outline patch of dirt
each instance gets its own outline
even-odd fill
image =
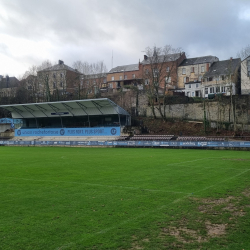
[[[179,227],[168,225],[167,227],[163,227],[164,223],[157,224],[161,227],[161,231],[158,237],[163,240],[167,237],[171,236],[175,238],[179,244],[199,243],[208,242],[211,238],[218,237],[223,237],[226,233],[226,229],[230,224],[230,227],[234,226],[237,221],[237,217],[241,217],[246,215],[246,212],[243,210],[249,205],[241,206],[239,205],[239,201],[241,201],[242,197],[229,196],[225,198],[211,199],[212,198],[201,199],[193,197],[191,200],[197,202],[199,213],[206,213],[208,218],[203,222],[202,217],[198,216],[195,222],[199,223],[201,228],[206,230],[206,234],[204,237],[204,230],[202,235],[200,230],[198,228],[197,230],[189,229],[187,225],[190,222],[187,216],[182,217],[178,222]],[[232,214],[227,223],[222,216],[226,212]],[[250,190],[246,189],[243,193],[243,196],[250,197]],[[216,223],[212,223],[209,218],[215,218],[214,215],[216,215]]]
[[[180,228],[175,227],[172,227],[168,228],[162,228],[161,238],[164,236],[168,235],[173,236],[180,242],[185,243],[190,243],[197,242],[201,243],[203,242],[207,242],[207,240],[198,235],[198,232],[194,230],[186,228],[187,227],[178,227]]]
[[[211,199],[202,199],[202,203],[209,204],[214,204],[216,205],[228,203],[230,201],[234,199],[236,199],[236,198],[232,196],[228,196],[227,198]]]
[[[243,191],[242,194],[247,197],[250,197],[250,189],[247,189]]]
[[[216,237],[221,236],[226,234],[226,224],[212,224],[211,222],[207,221],[206,220],[205,224],[207,231],[208,236],[212,237]]]
[[[139,244],[139,241],[135,235],[132,235],[132,238],[134,242],[132,244],[132,248],[129,250],[140,250],[145,248],[143,247]],[[140,240],[143,242],[149,242],[149,239],[147,238]]]

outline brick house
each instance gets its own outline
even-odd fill
[[[164,90],[166,86],[166,92],[172,91],[178,87],[178,75],[177,73],[178,67],[186,58],[185,52],[181,52],[183,53],[177,53],[173,54],[163,55],[149,57],[146,55],[144,55],[144,60],[139,64],[140,66],[140,71],[142,75],[141,79],[142,78],[144,82],[144,85],[150,85],[152,81],[155,81],[155,78],[159,78],[157,80],[160,88]]]
[[[204,74],[208,71],[211,65],[215,62],[219,61],[218,57],[212,56],[202,56],[204,57],[188,58],[184,59],[178,68],[178,88],[180,89],[185,88],[185,83],[194,82],[201,82]]]
[[[111,69],[107,74],[107,87],[115,92],[121,88],[125,91],[131,86],[136,86],[140,85],[141,81],[141,73],[139,67],[140,64],[132,64],[128,65],[118,66],[116,67]]]
[[[240,77],[241,63],[241,59],[239,58],[234,59],[230,58],[232,59],[214,62],[207,72],[204,74],[203,79],[202,85],[203,87],[202,92],[202,96],[204,97],[208,97],[208,94],[216,94],[220,93],[226,95],[231,95],[240,94],[240,84],[241,80]]]
[[[76,86],[80,85],[80,79],[82,74],[78,71],[66,65],[65,65],[63,61],[59,60],[58,64],[55,65],[51,67],[41,70],[37,72],[38,86],[38,90],[40,95],[44,95],[48,97],[48,94],[52,95],[56,93],[56,92],[63,95],[64,94],[73,94],[75,90]]]

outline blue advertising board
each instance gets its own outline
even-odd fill
[[[202,141],[198,141],[194,142],[190,141],[174,141],[176,142],[170,141],[26,141],[20,140],[22,141],[17,141],[1,140],[0,145],[11,145],[30,146],[28,145],[35,146],[92,146],[107,146],[130,147],[167,147],[190,148],[250,148],[250,141],[225,141],[221,142],[215,141],[207,141],[209,142]]]
[[[47,129],[49,128],[41,129],[19,129],[15,130],[15,135],[16,137],[27,136],[74,136],[120,136],[120,127],[95,127],[93,128],[55,128]]]

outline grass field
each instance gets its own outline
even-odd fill
[[[250,249],[250,153],[242,151],[162,149],[140,148],[85,148],[33,147],[0,147],[0,249],[122,249]]]

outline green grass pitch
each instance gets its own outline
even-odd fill
[[[0,249],[21,249],[25,250],[36,249],[151,249],[250,249],[250,153],[243,151],[159,149],[147,148],[76,148],[44,147],[0,147]]]

